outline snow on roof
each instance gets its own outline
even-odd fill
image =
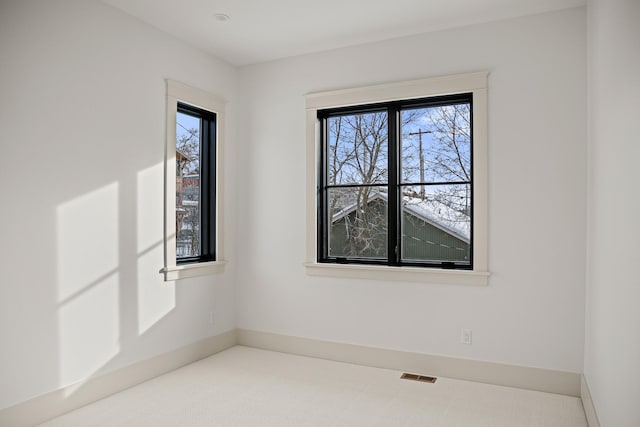
[[[470,230],[471,222],[469,216],[437,200],[428,200],[417,197],[403,196],[403,209],[414,216],[462,240],[467,243],[470,243]],[[357,203],[352,203],[340,210],[333,215],[332,222],[336,222],[348,215],[356,209]],[[369,202],[377,199],[381,199],[387,202],[387,194],[376,191],[371,193],[368,198]]]
[[[471,226],[471,222],[469,216],[437,200],[425,200],[415,197],[403,196],[403,207],[415,216],[470,244]]]

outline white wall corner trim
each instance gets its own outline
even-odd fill
[[[598,418],[593,400],[586,379],[582,374],[580,387],[581,385],[580,395],[583,406],[588,423],[589,427],[599,427],[601,426]]]
[[[33,426],[101,399],[146,381],[207,357],[236,345],[237,340],[235,329],[227,332],[201,340],[173,351],[142,361],[133,364],[121,369],[71,385],[42,395],[0,411],[0,426],[22,427]]]
[[[256,348],[367,366],[403,371],[408,371],[426,375],[439,376],[458,379],[579,397],[580,393],[580,373],[569,372],[520,366],[426,354],[379,348],[336,342],[289,336],[251,330],[237,329],[237,344]]]

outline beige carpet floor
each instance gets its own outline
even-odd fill
[[[178,426],[351,427],[363,426],[400,427],[418,426],[423,427],[588,427],[579,398],[444,378],[440,378],[433,384],[400,379],[402,372],[355,365],[236,346],[208,358],[139,385],[42,424],[47,427],[131,426],[140,427]]]

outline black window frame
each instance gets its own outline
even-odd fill
[[[179,257],[176,254],[176,265],[181,265],[216,261],[216,182],[217,176],[216,171],[217,113],[182,102],[178,102],[176,111],[200,119],[200,157],[199,161],[200,173],[200,196],[199,200],[200,208],[200,256]]]
[[[319,142],[317,202],[317,246],[316,251],[318,263],[380,265],[395,267],[411,266],[437,269],[474,270],[474,262],[474,155],[473,92],[460,93],[425,97],[415,99],[397,100],[360,105],[320,109],[316,110],[319,123]],[[388,156],[388,181],[386,185],[388,197],[387,232],[387,258],[329,257],[329,225],[331,221],[328,217],[328,190],[332,188],[345,187],[345,185],[330,186],[327,182],[328,174],[327,161],[328,157],[327,130],[327,119],[337,116],[386,111],[388,119]],[[401,167],[401,157],[400,112],[404,109],[424,108],[459,104],[468,103],[470,107],[470,165],[471,177],[469,182],[419,182],[403,183],[400,177]],[[470,185],[470,221],[469,262],[402,260],[402,218],[401,187],[413,185],[463,184]],[[364,186],[355,184],[351,187],[359,187]],[[367,186],[380,186],[371,184],[363,184]]]

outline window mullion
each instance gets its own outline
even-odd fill
[[[317,251],[319,260],[326,260],[329,253],[328,247],[329,243],[329,230],[331,218],[327,208],[327,182],[328,184],[327,175],[328,173],[327,168],[326,153],[328,148],[327,131],[327,118],[323,116],[320,120],[320,140],[319,161],[317,166],[320,171],[319,181],[317,188],[318,208],[317,212],[318,224],[317,234],[318,232]]]
[[[400,224],[399,220],[401,213],[399,207],[399,199],[400,195],[398,183],[399,167],[398,155],[399,109],[397,105],[393,104],[388,107],[388,207],[387,217],[388,261],[388,265],[398,265],[401,258],[399,242]]]
[[[203,133],[203,157],[201,167],[202,178],[206,180],[201,187],[202,210],[201,214],[202,222],[202,237],[203,253],[214,259],[216,258],[215,234],[216,192],[216,178],[215,174],[216,154],[216,122],[214,117],[207,117],[203,122],[203,126],[206,130]]]
[[[200,231],[200,243],[201,257],[209,253],[208,240],[208,235],[209,231],[206,218],[208,218],[207,212],[209,208],[208,203],[208,194],[204,192],[209,188],[208,164],[209,144],[209,130],[208,121],[201,112],[201,121],[200,142],[199,140],[201,154],[200,159],[199,170],[200,174],[199,199]]]

